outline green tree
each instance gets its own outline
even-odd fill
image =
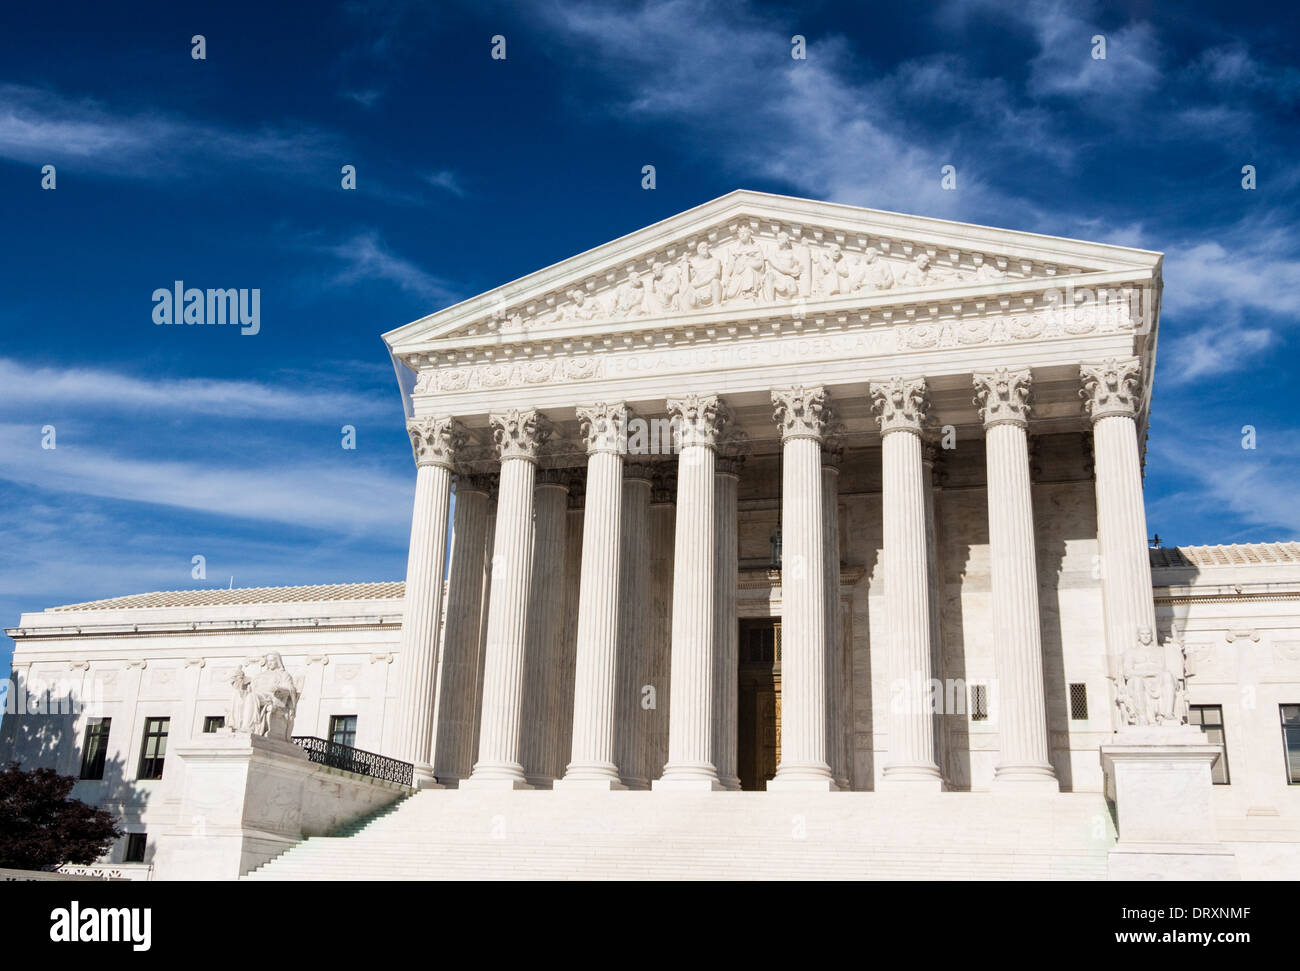
[[[0,771],[0,867],[35,870],[52,870],[65,863],[90,864],[99,859],[122,833],[113,815],[68,796],[77,780],[46,767],[24,772],[16,761]]]

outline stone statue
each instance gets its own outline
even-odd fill
[[[865,255],[865,280],[875,291],[883,291],[892,288],[895,282],[893,272],[888,261],[881,258],[879,250],[874,247],[869,247]]]
[[[1132,726],[1176,725],[1185,723],[1187,716],[1186,681],[1188,674],[1183,644],[1171,638],[1162,645],[1155,644],[1151,628],[1139,628],[1137,643],[1123,654],[1121,673],[1116,686],[1116,701],[1122,724]]]
[[[563,308],[560,315],[562,320],[587,321],[595,319],[600,311],[595,303],[588,301],[586,293],[581,289],[571,289],[568,294],[570,302]]]
[[[839,243],[832,243],[824,249],[816,251],[816,263],[821,276],[819,287],[820,295],[828,297],[852,294],[865,285],[865,279],[867,267],[850,254],[845,253]]]
[[[763,280],[763,296],[769,303],[778,298],[793,299],[799,296],[798,286],[802,270],[799,258],[793,248],[789,235],[781,231],[778,235],[778,246],[768,261],[768,268]]]
[[[646,306],[654,313],[672,312],[680,310],[681,270],[673,263],[655,262],[652,267],[652,279],[646,298]]]
[[[262,657],[247,660],[236,669],[231,678],[233,691],[228,713],[227,727],[234,731],[273,738],[283,741],[290,741],[300,691],[285,668],[279,652],[271,652]],[[250,676],[249,668],[255,665],[261,668]]]
[[[758,243],[754,240],[750,228],[742,225],[737,232],[738,241],[727,258],[724,287],[724,293],[727,300],[755,299],[759,296],[765,262],[766,258]]]

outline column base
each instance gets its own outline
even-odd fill
[[[519,763],[479,763],[474,769],[470,777],[460,781],[458,788],[462,790],[529,790],[533,788],[526,779]]]
[[[881,790],[912,791],[921,793],[930,792],[938,793],[944,791],[943,781],[934,763],[896,763],[884,767],[880,782],[877,788]]]
[[[669,763],[665,768],[664,775],[652,783],[652,791],[724,791],[724,787],[716,774],[716,770],[711,763]]]
[[[1050,765],[1039,763],[1019,763],[997,765],[990,787],[991,791],[1007,791],[1019,793],[1060,793],[1060,786]]]
[[[564,777],[554,781],[554,789],[564,789],[603,790],[607,791],[622,790],[626,788],[620,779],[617,768],[613,763],[595,762],[571,762],[567,768]]]
[[[554,782],[553,789],[557,791],[623,791],[628,789],[620,780],[597,776],[567,776]]]
[[[560,781],[548,776],[526,776],[526,782],[531,788],[544,790],[554,788],[557,782]]]
[[[776,776],[767,782],[766,791],[813,791],[826,792],[837,791],[828,766],[824,763],[811,762],[809,763],[783,763],[778,766]]]
[[[413,767],[412,786],[418,789],[441,789],[446,787],[438,781],[434,774],[432,766],[428,764],[417,764]]]
[[[720,780],[722,786],[725,791],[742,791],[741,783],[738,777],[730,776]]]
[[[624,789],[631,791],[648,791],[650,788],[650,780],[643,778],[633,778],[623,777],[621,780]]]

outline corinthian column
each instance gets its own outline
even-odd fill
[[[715,657],[714,700],[714,759],[720,781],[725,789],[738,791],[741,787],[737,772],[738,712],[738,641],[737,596],[738,572],[737,498],[739,477],[748,445],[742,432],[725,435],[715,459],[716,521]]]
[[[556,786],[610,789],[623,789],[614,752],[619,623],[623,477],[623,466],[627,445],[628,408],[623,403],[602,403],[576,409],[588,450],[584,528],[576,656],[572,756],[563,779]]]
[[[446,612],[444,628],[434,764],[435,774],[443,785],[453,785],[469,775],[472,766],[481,632],[481,613],[491,484],[489,475],[457,475],[456,495]]]
[[[649,623],[650,675],[647,682],[652,688],[653,707],[642,710],[649,722],[642,759],[644,777],[653,778],[663,771],[668,758],[671,636],[673,606],[676,475],[675,467],[664,461],[655,468],[652,492],[650,540],[650,619]]]
[[[669,758],[662,777],[654,782],[653,789],[722,789],[712,757],[714,705],[713,693],[716,635],[714,616],[716,580],[715,448],[718,438],[728,422],[729,414],[716,395],[691,395],[666,402],[674,423],[679,452],[669,711]]]
[[[490,593],[478,759],[469,778],[463,781],[460,788],[529,788],[520,760],[521,715],[532,558],[535,469],[538,451],[551,434],[549,421],[535,410],[512,410],[489,417],[501,465]]]
[[[824,387],[796,387],[772,391],[774,418],[781,428],[783,456],[782,509],[782,659],[781,762],[767,790],[798,789],[835,790],[828,759],[827,736],[827,618],[821,449],[822,438],[833,419]]]
[[[534,492],[534,539],[525,667],[524,700],[521,746],[521,759],[528,784],[540,788],[551,787],[554,781],[551,746],[557,738],[552,723],[557,719],[563,633],[565,564],[570,472],[564,469],[543,469],[538,471]]]
[[[398,757],[414,764],[414,785],[428,788],[437,784],[432,765],[433,720],[436,691],[439,627],[441,623],[444,564],[450,502],[450,488],[456,452],[465,444],[466,432],[456,419],[445,416],[410,419],[408,429],[417,466],[417,473],[400,642],[398,681],[400,691],[393,739]]]
[[[840,595],[840,552],[838,511],[839,489],[839,470],[844,448],[838,437],[840,426],[835,429],[836,437],[823,440],[821,452],[821,475],[823,515],[823,548],[825,583],[827,701],[827,742],[828,760],[836,786],[840,790],[851,790],[851,725],[853,714],[848,702],[849,672],[843,641]]]
[[[1136,420],[1142,402],[1141,365],[1137,359],[1110,359],[1101,363],[1081,365],[1082,394],[1085,410],[1092,420],[1098,529],[1108,668],[1113,678],[1119,676],[1122,654],[1136,643],[1140,629],[1156,630]]]
[[[891,678],[888,753],[881,786],[902,786],[939,791],[943,785],[935,759],[933,715],[928,553],[921,431],[928,412],[928,393],[925,378],[907,379],[899,377],[871,385],[872,405],[881,428],[882,444],[885,603]]]
[[[653,654],[650,630],[650,571],[649,528],[652,475],[651,465],[643,462],[628,462],[624,469],[623,492],[617,662],[617,696],[615,730],[616,760],[624,787],[646,791],[650,786],[644,756],[651,720],[649,711],[642,707],[642,687],[651,683]]]
[[[994,651],[998,690],[999,761],[995,769],[994,787],[1059,789],[1050,760],[1047,730],[1033,512],[1027,436],[1031,377],[1029,369],[1014,371],[1003,369],[974,375],[975,398],[985,429]]]

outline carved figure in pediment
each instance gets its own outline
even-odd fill
[[[799,296],[799,281],[803,268],[788,233],[780,232],[778,236],[777,248],[768,259],[766,272],[763,282],[763,296],[769,303],[777,298],[794,299]]]
[[[646,302],[647,309],[654,313],[661,313],[681,310],[680,299],[682,276],[680,268],[675,264],[660,262],[654,262],[650,284],[647,289]]]
[[[616,291],[614,308],[617,313],[629,316],[640,315],[646,313],[646,288],[638,272],[634,270],[629,270],[626,278]]]
[[[760,295],[766,258],[757,241],[753,239],[751,230],[746,226],[742,226],[738,231],[737,243],[728,256],[724,276],[724,293],[727,300],[749,299],[754,300]]]
[[[722,299],[722,278],[723,266],[721,260],[712,255],[707,241],[701,241],[697,246],[695,256],[691,257],[687,263],[687,281],[683,293],[685,309],[710,306],[715,307],[720,306]]]
[[[930,275],[932,267],[930,255],[922,251],[915,256],[912,263],[902,272],[901,281],[902,286],[910,288],[923,286],[932,281]]]
[[[975,279],[980,282],[996,281],[1005,279],[1007,276],[1006,272],[1000,269],[992,262],[985,260],[979,264],[975,272]]]
[[[865,256],[864,283],[877,291],[890,290],[894,285],[895,281],[892,269],[888,261],[881,258],[879,250],[872,246],[866,252]]]
[[[866,285],[867,265],[853,255],[845,253],[839,244],[833,242],[826,247],[816,251],[815,259],[820,278],[818,285],[818,292],[820,296],[831,297],[853,294]]]
[[[568,291],[569,302],[562,310],[560,316],[563,321],[589,321],[595,319],[599,312],[599,308],[594,301],[589,300],[585,291],[579,288]]]

